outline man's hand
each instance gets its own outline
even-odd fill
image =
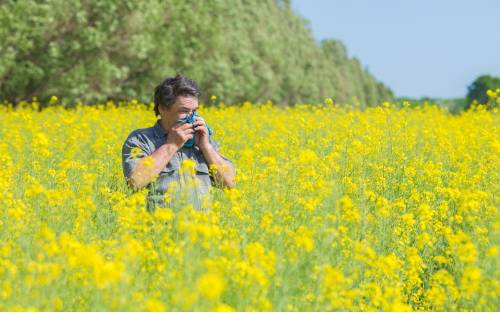
[[[203,149],[209,146],[209,134],[208,129],[205,122],[202,118],[198,117],[196,117],[196,122],[194,123],[193,124],[195,132],[195,144],[201,149]]]
[[[173,144],[179,149],[183,146],[186,141],[192,138],[194,131],[192,124],[188,123],[185,123],[181,124],[175,124],[168,132],[167,140],[166,144]]]

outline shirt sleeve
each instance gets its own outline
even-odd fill
[[[126,179],[130,178],[132,172],[135,168],[140,159],[144,157],[152,154],[152,152],[144,137],[140,133],[132,132],[128,137],[123,145],[122,150],[122,159],[123,173]]]

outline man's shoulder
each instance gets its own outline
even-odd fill
[[[155,134],[154,130],[154,126],[150,126],[152,127],[140,128],[136,129],[129,133],[128,137],[127,135],[127,140],[129,140],[135,138],[141,138],[146,139],[152,138]]]
[[[158,141],[155,137],[155,132],[153,127],[147,127],[145,128],[139,128],[134,130],[128,135],[123,144],[122,149],[123,153],[127,153],[131,148],[138,147],[142,149],[145,153],[150,154],[155,150],[155,145]]]

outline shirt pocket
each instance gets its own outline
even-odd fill
[[[164,193],[169,189],[171,183],[176,182],[178,183],[179,179],[178,170],[174,168],[170,168],[166,167],[161,171],[157,180],[155,191],[157,193],[163,194]]]
[[[164,193],[169,189],[169,185],[173,182],[179,182],[180,177],[179,176],[180,162],[176,153],[173,158],[169,162],[162,170],[159,174],[158,183],[159,181],[157,192]]]
[[[171,174],[171,173],[179,170],[180,168],[180,161],[178,153],[175,153],[169,162],[166,166],[161,172],[161,174]]]
[[[208,165],[204,162],[202,163],[197,163],[195,168],[197,173],[196,173],[197,175],[204,174],[208,175],[209,173],[209,169]]]
[[[200,182],[200,191],[203,195],[209,192],[209,189],[211,185],[211,179],[209,173],[209,168],[207,164],[203,162],[204,163],[197,163],[195,168],[196,170],[196,177]]]
[[[170,164],[166,164],[168,165],[164,167],[160,173],[160,175],[163,175],[170,176],[174,174],[175,174],[175,172],[179,170],[179,167],[176,166],[169,163]]]

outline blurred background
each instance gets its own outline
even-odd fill
[[[466,109],[473,100],[487,101],[486,90],[500,88],[500,41],[495,30],[500,1],[384,1],[226,0],[193,1],[169,0],[120,1],[114,0],[49,1],[1,1],[0,9],[0,101],[16,103],[37,96],[43,107],[54,94],[62,105],[71,106],[77,102],[92,103],[113,100],[137,99],[146,102],[151,102],[154,88],[163,78],[180,73],[197,81],[203,90],[202,101],[208,103],[212,94],[227,104],[237,104],[245,101],[262,102],[270,100],[279,105],[290,105],[298,103],[322,103],[327,97],[340,104],[348,103],[366,107],[379,105],[385,101],[398,102],[410,100],[417,105],[428,101],[447,107],[454,113]]]

